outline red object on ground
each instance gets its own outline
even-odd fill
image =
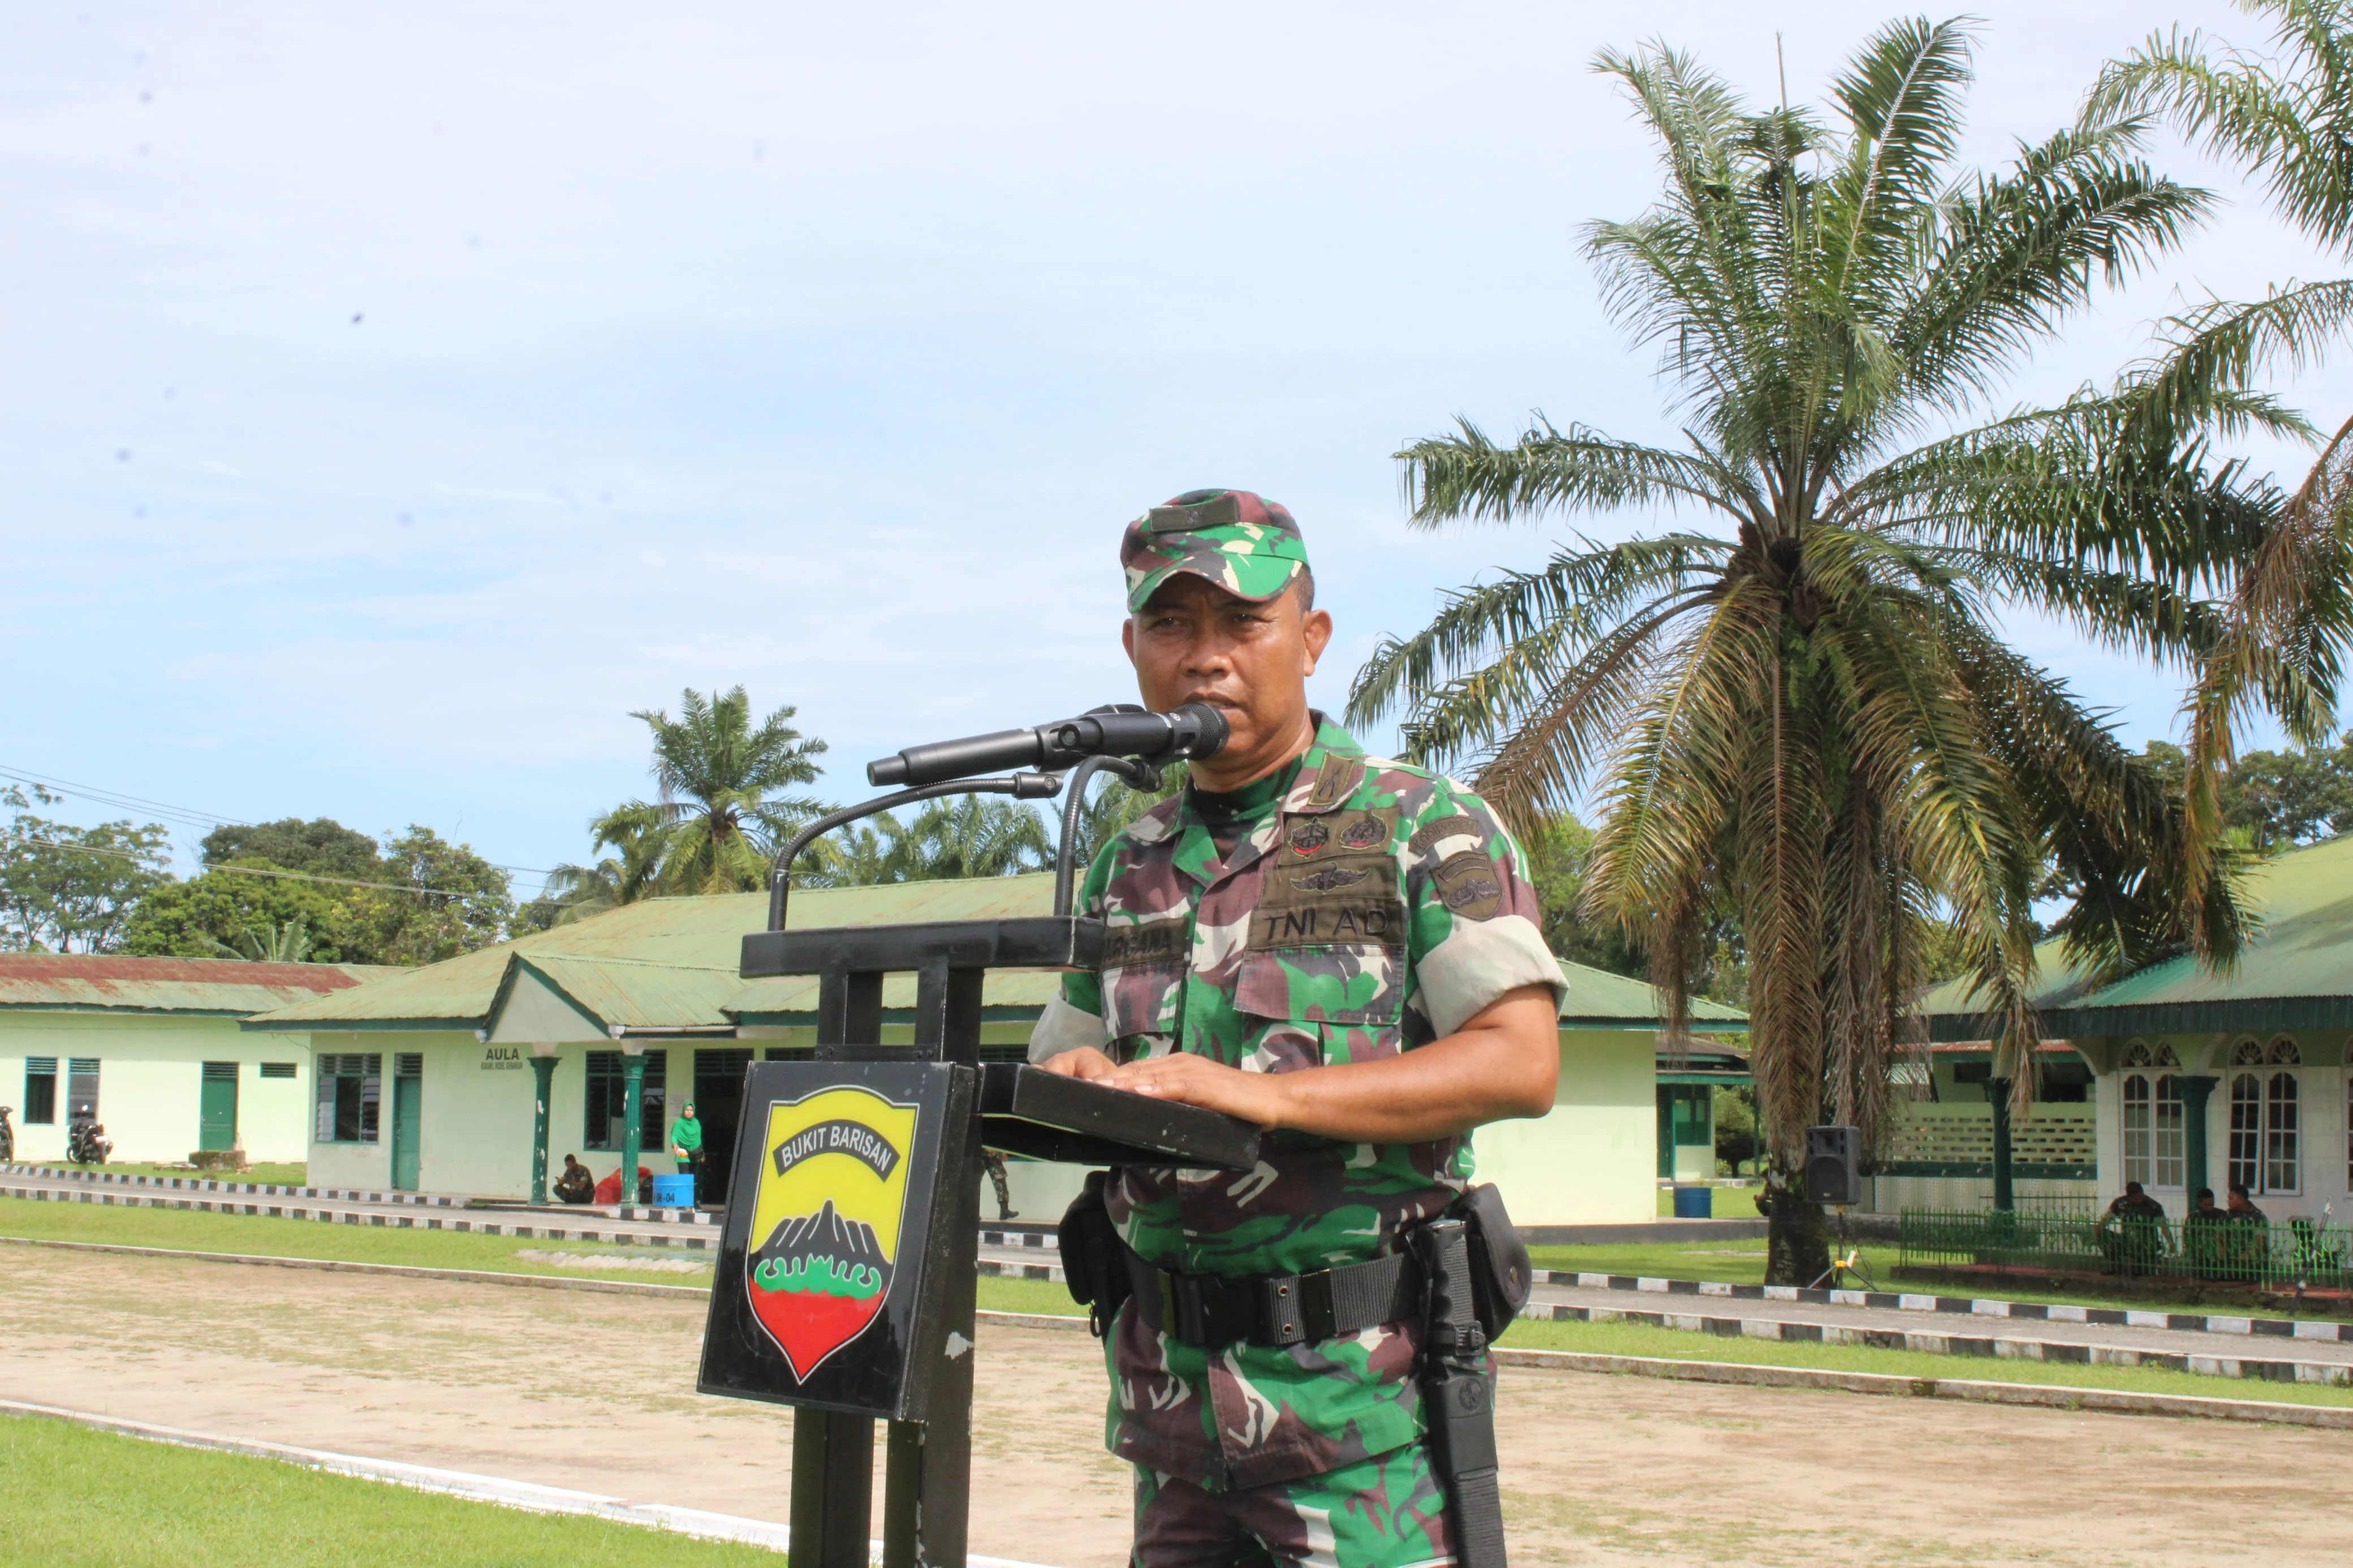
[[[593,1201],[597,1204],[617,1204],[624,1201],[621,1194],[620,1172],[618,1167],[597,1184],[595,1189]],[[641,1183],[650,1176],[650,1169],[640,1164],[638,1173]]]

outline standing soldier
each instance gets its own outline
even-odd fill
[[[1135,1466],[1135,1561],[1145,1568],[1220,1568],[1243,1562],[1382,1568],[1453,1563],[1469,1535],[1428,1446],[1416,1376],[1424,1334],[1414,1229],[1455,1207],[1472,1176],[1470,1130],[1493,1119],[1542,1115],[1555,1101],[1560,972],[1543,942],[1519,850],[1478,797],[1428,770],[1368,757],[1349,732],[1307,706],[1305,682],[1330,640],[1297,526],[1285,509],[1244,490],[1197,490],[1131,523],[1121,546],[1131,614],[1122,634],[1147,708],[1211,703],[1231,727],[1225,748],[1191,764],[1190,785],[1111,839],[1089,870],[1080,909],[1107,924],[1100,972],[1071,974],[1035,1027],[1029,1056],[1053,1071],[1216,1109],[1267,1129],[1260,1164],[1249,1174],[1126,1166],[1097,1184],[1132,1294],[1109,1326],[1110,1448]]]

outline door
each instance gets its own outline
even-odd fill
[[[726,1199],[742,1100],[744,1075],[754,1055],[750,1049],[696,1049],[693,1074],[693,1092],[698,1119],[702,1128],[704,1158],[697,1204],[723,1204]]]
[[[237,1062],[203,1062],[200,1092],[198,1150],[206,1152],[229,1150],[236,1145],[238,1078]]]
[[[421,1054],[401,1054],[396,1058],[392,1122],[392,1187],[402,1192],[418,1190],[421,1109]]]

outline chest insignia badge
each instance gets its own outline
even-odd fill
[[[1322,869],[1292,879],[1293,887],[1304,891],[1325,892],[1364,880],[1370,873],[1364,869],[1351,869],[1341,866],[1328,865]]]
[[[1303,856],[1311,855],[1326,844],[1330,838],[1329,829],[1321,820],[1312,820],[1293,830],[1288,840],[1290,849]]]
[[[1367,848],[1385,842],[1388,836],[1384,825],[1376,818],[1367,816],[1355,819],[1343,829],[1341,838],[1342,845],[1354,848]]]

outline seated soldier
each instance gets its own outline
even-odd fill
[[[2165,1210],[2159,1202],[2147,1194],[2139,1181],[2127,1182],[2125,1193],[2112,1202],[2098,1227],[2098,1245],[2105,1257],[2127,1273],[2137,1273],[2153,1267],[2165,1250]]]
[[[594,1182],[586,1167],[578,1161],[575,1155],[567,1153],[565,1158],[565,1169],[554,1185],[554,1193],[558,1201],[572,1205],[588,1204],[594,1195]]]

